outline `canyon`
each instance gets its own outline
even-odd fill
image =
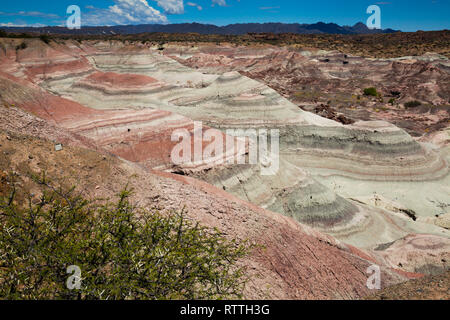
[[[450,62],[445,55],[430,52],[424,55],[386,58],[366,58],[333,50],[264,44],[241,46],[230,43],[169,43],[158,45],[143,42],[95,40],[56,40],[46,43],[37,39],[0,39],[0,125],[2,170],[11,169],[26,184],[28,171],[45,171],[56,178],[63,176],[93,197],[108,197],[129,181],[135,190],[134,201],[145,207],[167,210],[185,207],[190,218],[206,226],[217,228],[233,239],[246,239],[263,246],[243,261],[251,277],[245,289],[245,298],[252,299],[357,299],[373,294],[366,284],[368,266],[381,266],[383,288],[413,279],[445,273],[450,268],[450,90]],[[264,175],[265,163],[236,164],[232,159],[249,156],[247,140],[241,149],[227,146],[205,161],[174,163],[172,153],[178,142],[173,139],[174,130],[190,132],[194,154],[196,144],[205,145],[203,133],[234,140],[226,131],[239,130],[279,130],[279,169],[271,175]],[[381,94],[376,96],[364,95],[364,88],[373,87]],[[61,152],[54,150],[54,143],[64,144]],[[410,108],[404,105],[413,100],[420,104]]]

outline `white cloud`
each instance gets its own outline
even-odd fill
[[[37,11],[29,11],[9,12],[1,12],[0,10],[0,16],[11,16],[30,17],[34,17],[51,19],[55,19],[60,18],[58,15],[54,14],[45,13]]]
[[[38,23],[30,24],[20,24],[9,22],[7,23],[0,23],[0,27],[42,27],[46,26],[46,25]]]
[[[167,17],[158,10],[150,6],[146,0],[114,0],[115,4],[106,9],[95,8],[91,6],[87,9],[91,10],[84,14],[82,12],[82,25],[87,26],[112,25],[142,24],[157,23],[167,23],[168,21]]]
[[[114,4],[106,8],[97,8],[91,5],[86,5],[81,14],[81,18],[82,26],[102,26],[140,24],[145,24],[160,23],[164,24],[169,22],[166,14],[184,14],[184,0],[152,0],[152,2],[158,5],[162,11],[159,10],[149,5],[148,0],[113,0]],[[9,13],[0,11],[0,16],[27,16],[58,20],[58,24],[65,25],[65,17],[60,17],[54,14],[50,14],[34,11],[22,11]],[[213,6],[227,6],[226,0],[211,0]],[[21,21],[18,23],[0,23],[0,26],[27,26]],[[194,2],[186,2],[186,6],[196,7],[199,11],[203,10],[202,6]]]
[[[200,11],[204,9],[203,8],[202,6],[197,4],[198,3],[188,2],[185,4],[192,7],[198,7],[196,8]]]
[[[213,6],[216,4],[220,6],[226,6],[227,4],[226,5],[226,0],[212,0]]]
[[[184,7],[183,0],[155,0],[160,7],[164,9],[165,13],[172,14],[183,14],[184,12]]]

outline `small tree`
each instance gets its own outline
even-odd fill
[[[50,42],[50,38],[49,36],[45,34],[41,34],[39,37],[40,40],[47,44],[51,43]]]
[[[164,216],[156,211],[141,210],[129,204],[130,190],[124,189],[120,194],[117,202],[100,205],[76,195],[74,187],[68,191],[51,186],[44,176],[36,181],[42,193],[39,199],[26,195],[26,204],[17,204],[16,200],[22,191],[12,187],[7,194],[0,197],[0,298],[11,299],[226,299],[241,298],[245,282],[244,269],[238,266],[237,262],[248,253],[248,245],[226,240],[220,232],[202,227],[186,218],[184,210]],[[66,273],[68,266],[77,266],[81,272],[80,290],[70,290],[66,284],[71,275]]]
[[[405,108],[414,108],[419,106],[423,104],[422,103],[416,100],[407,102],[404,104]]]
[[[165,46],[165,42],[160,42],[158,46],[158,50],[160,51],[164,51],[165,49],[164,44]]]
[[[16,51],[23,50],[27,48],[29,46],[24,42],[23,41],[20,45],[16,46]]]
[[[372,96],[377,97],[378,95],[378,93],[376,89],[377,88],[372,87],[364,89],[364,95],[368,96]]]

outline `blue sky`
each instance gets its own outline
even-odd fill
[[[47,25],[63,25],[68,16],[65,11],[69,5],[78,5],[81,9],[82,25],[103,25],[157,23],[171,23],[194,22],[222,25],[234,23],[260,22],[313,23],[321,21],[337,23],[341,25],[352,25],[360,21],[365,23],[369,15],[365,13],[368,6],[375,4],[381,7],[382,28],[400,29],[405,31],[450,29],[450,0],[388,0],[384,1],[346,0],[277,0],[134,0],[2,0],[0,7],[0,26]]]

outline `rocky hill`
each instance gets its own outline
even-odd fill
[[[228,35],[240,35],[250,33],[271,33],[278,34],[282,33],[305,34],[363,34],[386,33],[393,33],[398,31],[392,29],[380,30],[371,30],[364,24],[360,22],[352,26],[340,26],[336,24],[319,22],[314,24],[300,24],[296,23],[292,24],[278,23],[256,23],[234,24],[223,26],[219,26],[208,24],[192,23],[170,24],[123,25],[119,26],[107,26],[91,27],[87,26],[77,30],[72,30],[62,27],[8,27],[2,28],[7,31],[14,32],[35,32],[43,34],[88,34],[92,35],[113,34],[132,34],[162,32],[163,33],[190,33]]]

